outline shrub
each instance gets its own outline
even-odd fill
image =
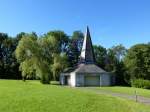
[[[150,80],[139,79],[135,79],[131,81],[131,86],[134,87],[148,89],[150,89]]]
[[[41,75],[40,80],[41,83],[44,84],[50,84],[50,79],[48,74],[43,74],[45,75]]]
[[[51,81],[50,84],[53,85],[60,85],[60,82],[58,81]]]

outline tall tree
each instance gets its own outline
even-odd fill
[[[67,35],[67,33],[66,35],[63,31],[57,30],[55,31],[51,31],[44,35],[46,36],[43,37],[50,37],[53,42],[52,44],[54,49],[53,53],[54,52],[58,54],[64,52],[66,52],[68,46],[69,38]]]
[[[119,85],[125,85],[126,83],[125,81],[126,69],[123,62],[124,57],[126,54],[127,50],[124,46],[120,44],[121,45],[113,46],[112,48],[108,49],[107,54],[107,62],[105,68],[105,69],[115,74],[116,76],[116,83]]]
[[[51,64],[51,68],[53,73],[53,79],[55,80],[59,80],[59,76],[62,71],[66,68],[68,67],[68,59],[66,55],[67,54],[62,54],[58,55],[60,54],[55,54],[54,59],[54,61],[52,65]]]
[[[22,75],[23,79],[24,80],[29,77],[33,76],[34,74],[40,78],[42,83],[49,83],[50,79],[50,66],[48,61],[47,60],[47,55],[45,51],[48,49],[42,49],[46,47],[45,46],[49,45],[50,47],[51,43],[52,42],[45,38],[44,40],[38,39],[36,35],[32,33],[33,34],[27,34],[20,40],[16,50],[16,57],[17,59],[20,63],[20,70],[22,71]],[[42,42],[45,41],[47,42]],[[47,44],[48,43],[50,44]],[[50,56],[49,57],[50,59]]]
[[[20,77],[21,76],[19,71],[18,70],[18,64],[14,55],[14,52],[16,48],[17,44],[16,38],[12,38],[8,36],[8,35],[4,33],[0,33],[0,78],[19,79]]]
[[[94,52],[96,60],[97,65],[102,68],[104,69],[105,68],[105,64],[106,60],[107,52],[106,48],[103,47],[99,45],[100,46],[94,45],[93,48],[94,48]]]
[[[141,78],[150,80],[150,45],[148,44],[139,44],[132,46],[128,51],[128,52],[125,58],[124,62],[128,70],[128,73],[130,78],[127,79],[130,79]]]
[[[16,35],[16,39],[17,41],[21,40],[22,37],[26,35],[26,33],[25,32],[21,32]]]
[[[81,31],[74,31],[72,36],[71,37],[69,46],[67,54],[69,58],[70,65],[73,66],[74,66],[78,63],[80,52],[82,48],[83,41],[84,35]]]
[[[5,50],[6,52],[5,47],[6,49],[5,45],[5,41],[8,39],[8,35],[4,33],[0,33],[0,78],[3,78],[5,75],[5,66],[4,68],[5,64],[4,66],[5,63],[5,59],[3,59],[7,56],[5,56],[6,54]]]
[[[122,61],[122,60],[126,54],[127,53],[127,49],[121,44],[120,44],[116,46],[113,46],[111,49],[113,53],[114,51],[114,54],[118,61]]]

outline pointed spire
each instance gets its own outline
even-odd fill
[[[94,55],[92,43],[90,33],[88,26],[87,27],[86,34],[85,35],[82,48],[81,53],[80,59],[80,63],[90,64],[94,64],[95,62],[95,56]]]

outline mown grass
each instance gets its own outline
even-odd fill
[[[53,85],[43,85],[36,81],[29,81],[25,82],[12,80],[0,80],[0,112],[150,112],[150,107],[148,106],[123,99],[108,96],[104,95],[100,95],[90,92],[86,92],[72,88]]]
[[[137,88],[131,87],[127,87],[116,86],[112,87],[96,87],[95,89],[103,90],[108,91],[119,93],[122,93],[131,95],[135,95],[135,90],[136,92],[136,94],[142,96],[146,97],[150,97],[150,90],[146,89]]]

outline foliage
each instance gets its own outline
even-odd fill
[[[135,79],[143,78],[141,79],[146,79],[150,80],[150,45],[148,44],[139,44],[132,46],[128,51],[127,56],[126,54],[124,61],[124,62],[127,69],[129,79],[132,79],[130,80],[137,78]]]
[[[150,81],[149,80],[137,79],[133,79],[135,80],[131,80],[131,86],[134,87],[148,89],[150,89]]]
[[[121,44],[120,44],[116,46],[113,46],[111,49],[114,54],[114,55],[117,59],[118,61],[122,61],[122,60],[126,54],[127,53],[127,49]]]
[[[108,49],[107,52],[106,60],[105,69],[110,72],[114,73],[116,77],[116,84],[119,85],[128,85],[126,82],[125,77],[127,76],[125,64],[123,62],[124,56],[126,55],[127,49],[122,45],[116,45],[118,46],[113,46],[113,47]]]
[[[50,72],[49,67],[49,63],[47,61],[47,55],[44,54],[46,49],[42,49],[48,44],[43,44],[46,43],[42,41],[47,41],[46,39],[39,42],[40,40],[37,39],[37,36],[32,33],[33,34],[26,34],[23,38],[22,36],[21,40],[20,40],[16,50],[16,57],[18,61],[19,63],[20,61],[20,69],[22,72],[22,76],[24,81],[27,78],[35,77],[35,75],[40,78],[42,83],[49,83],[50,78],[49,74]]]
[[[50,79],[58,80],[59,74],[67,67],[73,67],[77,65],[79,60],[80,52],[82,47],[84,35],[81,31],[74,31],[70,38],[65,32],[58,30],[50,31],[42,36],[38,36],[34,31],[30,34],[23,32],[19,33],[13,38],[4,33],[0,33],[0,78],[13,79],[24,79],[22,80],[29,79],[33,79],[40,78],[43,83],[48,83]],[[107,49],[99,45],[93,46],[97,65],[102,68],[109,72],[115,73],[116,77],[116,85],[123,85],[130,84],[130,80],[140,78],[150,80],[150,43],[146,44],[139,44],[135,45],[128,50],[122,45],[117,45]],[[22,76],[20,75],[22,71]],[[65,54],[64,56],[61,54]]]
[[[28,78],[38,77],[40,78],[42,83],[49,83],[51,77],[52,78],[55,80],[58,79],[60,73],[67,65],[67,57],[64,55],[59,54],[64,51],[62,51],[60,50],[65,49],[65,47],[63,47],[67,45],[67,38],[66,34],[63,33],[65,32],[57,31],[54,31],[50,32],[46,33],[48,34],[40,38],[37,38],[37,35],[33,34],[27,34],[22,38],[21,39],[18,46],[16,50],[16,56],[17,60],[21,63],[20,66],[20,70],[22,71],[22,75],[23,79]],[[53,75],[52,77],[51,73],[52,71]]]
[[[74,31],[72,36],[71,37],[68,47],[68,49],[67,53],[69,60],[68,58],[70,65],[71,67],[72,65],[72,67],[77,65],[78,61],[79,61],[79,57],[83,42],[84,34],[80,31]]]
[[[68,60],[66,54],[59,54],[61,55],[55,54],[54,57],[54,61],[52,65],[51,64],[51,69],[53,73],[53,79],[55,80],[59,80],[59,76],[62,71],[66,68],[68,67]]]
[[[62,31],[52,31],[48,32],[47,34],[45,34],[44,38],[48,39],[51,43],[49,46],[47,45],[44,49],[48,49],[46,47],[49,47],[49,49],[47,53],[45,51],[44,54],[45,55],[49,56],[47,57],[51,56],[51,60],[48,60],[46,61],[50,62],[51,71],[53,75],[53,77],[52,75],[53,80],[59,80],[59,75],[63,70],[64,69],[68,66],[68,61],[67,63],[68,59],[67,56],[65,54],[67,51],[69,40],[68,36]],[[50,55],[47,55],[48,54]]]
[[[50,84],[53,85],[60,85],[60,82],[58,81],[50,81]]]
[[[99,45],[100,46],[95,45],[93,46],[94,50],[94,53],[97,65],[102,68],[104,69],[105,68],[106,60],[107,52],[106,48],[103,47]]]
[[[52,37],[50,38],[52,42],[51,44],[53,47],[53,52],[57,54],[59,54],[63,52],[66,52],[68,46],[69,38],[67,35],[67,33],[66,35],[63,31],[58,30],[54,31],[51,31],[44,35],[44,37]]]
[[[113,47],[108,49],[107,52],[106,66],[106,70],[110,71],[115,72],[116,68],[116,64],[120,63],[121,61],[122,63],[122,60],[126,54],[127,50],[124,46],[120,44],[120,45],[113,46]]]
[[[18,43],[18,40],[16,38],[12,38],[8,36],[8,35],[4,33],[0,33],[0,78],[7,79],[20,79],[21,77],[21,75],[18,69],[19,68],[19,64],[17,62],[15,57],[14,52]]]
[[[127,79],[127,75],[125,66],[123,62],[123,61],[116,63],[115,66],[115,70],[114,75],[115,73],[116,80],[115,84],[118,85],[128,86],[129,85],[126,80]]]
[[[108,49],[107,51],[106,62],[105,69],[110,72],[115,72],[115,66],[117,62],[118,62],[116,56],[115,58],[115,54],[113,50],[112,49]]]

